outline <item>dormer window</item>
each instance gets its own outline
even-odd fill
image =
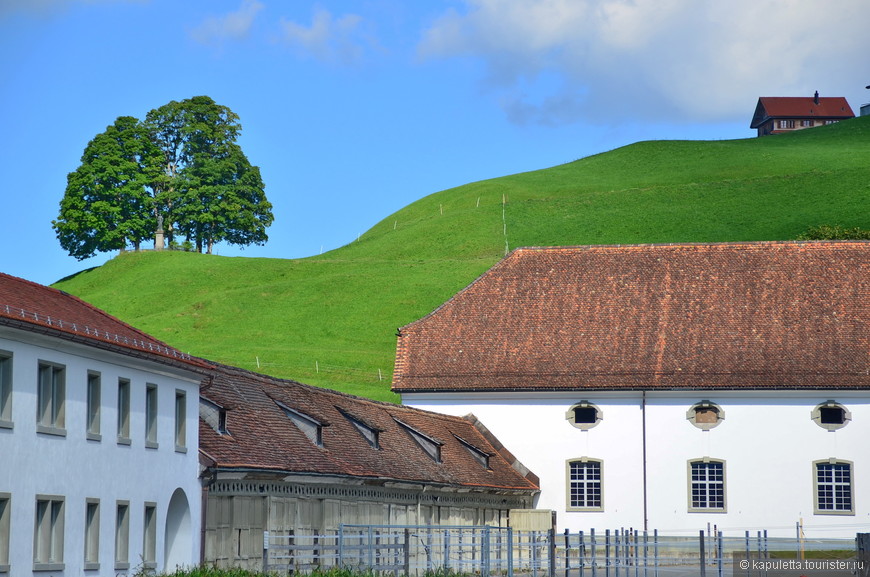
[[[339,408],[339,410],[342,414],[358,431],[373,449],[380,449],[379,444],[379,435],[380,431],[362,421]]]
[[[587,430],[593,428],[603,419],[603,415],[601,409],[595,405],[585,400],[572,406],[565,414],[566,420],[573,426],[583,430]]]
[[[490,454],[482,450],[465,440],[459,437],[454,435],[457,440],[461,443],[473,458],[489,471],[489,462]]]
[[[276,403],[285,413],[290,420],[318,447],[323,447],[322,434],[323,424],[309,416],[290,408],[283,404],[276,401]]]
[[[394,418],[394,419],[414,440],[424,451],[428,455],[437,463],[441,463],[441,449],[442,443],[428,436],[416,429]]]
[[[220,435],[228,435],[227,422],[227,410],[223,407],[212,401],[200,396],[199,409],[199,415],[201,419]]]

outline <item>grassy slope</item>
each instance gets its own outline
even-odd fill
[[[832,224],[870,229],[870,117],[777,137],[731,141],[676,141],[644,142],[549,169],[478,182],[430,195],[389,216],[352,244],[320,256],[297,260],[233,258],[184,253],[127,253],[103,266],[57,283],[57,287],[80,296],[161,339],[191,353],[243,367],[260,371],[383,400],[397,400],[389,391],[396,328],[425,315],[477,277],[505,254],[505,228],[510,246],[792,239],[813,225]]]

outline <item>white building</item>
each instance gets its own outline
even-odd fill
[[[408,405],[457,415],[474,413],[523,463],[540,476],[541,495],[536,506],[556,510],[558,526],[574,530],[630,527],[694,533],[712,524],[729,534],[766,528],[771,536],[793,537],[799,522],[808,536],[847,537],[870,530],[870,276],[870,242],[791,242],[519,249],[431,314],[400,330],[393,387]]]
[[[181,353],[68,294],[13,277],[0,274],[0,488],[0,576],[49,572],[51,576],[123,575],[141,568],[168,569],[200,562],[200,485],[198,479],[198,392],[206,364]]]

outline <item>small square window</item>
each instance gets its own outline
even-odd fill
[[[829,400],[817,406],[811,411],[811,419],[820,427],[828,431],[835,431],[844,427],[851,421],[851,412],[844,406],[833,400]]]
[[[596,426],[603,418],[603,414],[600,408],[595,405],[584,400],[573,406],[565,413],[565,417],[571,425],[582,430],[588,430]]]

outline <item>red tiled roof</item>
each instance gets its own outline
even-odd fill
[[[442,391],[721,388],[870,388],[870,241],[834,241],[528,248],[515,251],[433,313],[400,329],[393,383],[394,392]]]
[[[110,348],[127,354],[144,355],[158,359],[169,360],[204,368],[208,364],[181,352],[70,294],[16,277],[0,273],[0,324],[74,340],[101,348]]]
[[[443,486],[490,489],[533,493],[538,490],[537,478],[530,474],[526,476],[513,467],[514,459],[483,430],[475,426],[474,421],[366,399],[220,365],[215,368],[213,380],[202,388],[202,396],[227,409],[227,435],[220,435],[204,421],[200,420],[200,449],[214,468],[228,470],[252,470],[286,475],[307,474],[363,478],[375,481],[415,482]],[[321,423],[323,446],[319,448],[291,421],[278,403]],[[440,443],[442,462],[438,464],[422,450],[399,422],[411,427]],[[379,431],[379,449],[373,448],[345,415],[347,414]],[[489,470],[475,460],[460,438],[489,455]]]
[[[756,109],[750,128],[757,128],[771,119],[846,119],[854,117],[854,113],[844,97],[819,97],[816,104],[814,97],[760,97]]]

